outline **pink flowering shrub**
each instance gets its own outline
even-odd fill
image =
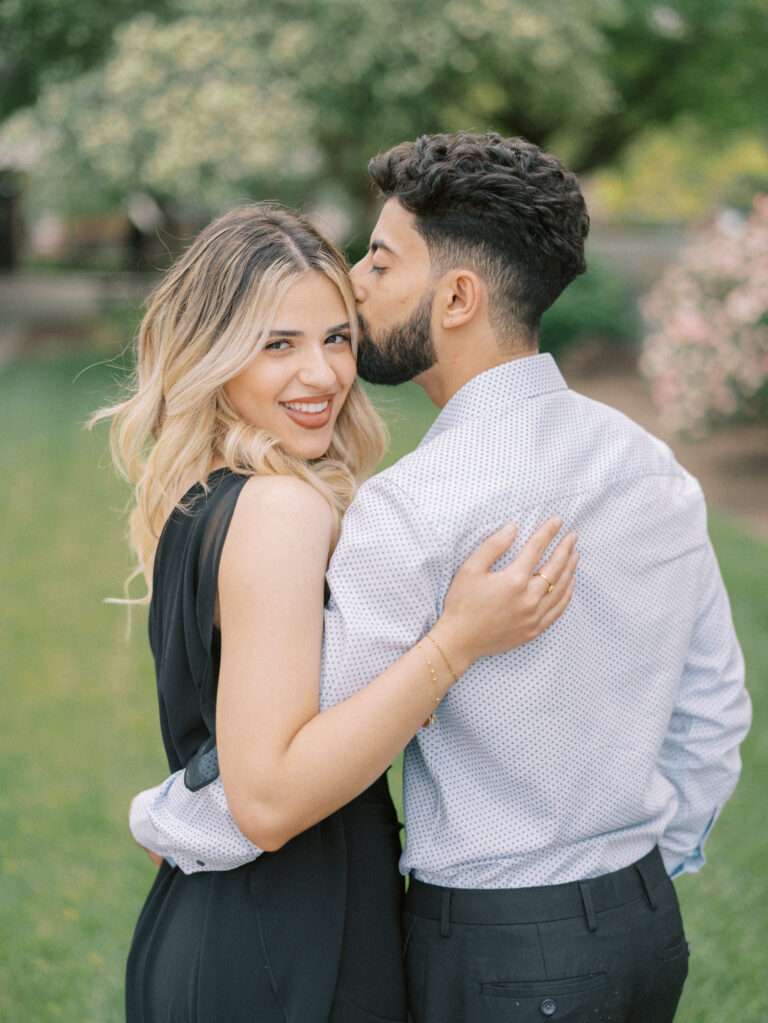
[[[709,426],[731,419],[768,419],[768,195],[757,196],[749,219],[740,223],[723,216],[717,224],[700,232],[640,304],[647,329],[640,366],[651,384],[653,396],[668,427],[679,432],[702,434]]]

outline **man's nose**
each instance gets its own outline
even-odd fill
[[[357,304],[361,304],[365,301],[367,294],[362,283],[363,276],[361,268],[363,260],[359,260],[350,270],[350,276],[354,297]]]

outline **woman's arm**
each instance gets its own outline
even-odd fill
[[[354,696],[319,714],[319,678],[323,617],[323,588],[331,535],[331,514],[323,497],[302,481],[287,477],[254,478],[243,487],[225,544],[219,574],[222,650],[217,703],[217,739],[221,777],[232,814],[242,832],[262,849],[272,850],[342,806],[368,787],[404,748],[454,682],[450,669],[429,639],[423,639]],[[480,656],[503,652],[534,638],[563,612],[570,598],[575,559],[572,536],[561,543],[545,569],[556,589],[547,595],[545,583],[531,574],[562,523],[554,520],[538,531],[508,568],[493,573],[490,568],[515,539],[509,527],[487,540],[460,570],[446,598],[444,611],[430,632],[458,677]]]

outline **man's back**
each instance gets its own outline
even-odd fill
[[[508,362],[473,379],[450,401],[418,449],[364,487],[358,504],[372,507],[387,489],[409,506],[422,534],[416,545],[395,523],[380,539],[400,555],[404,585],[420,576],[420,607],[433,593],[435,617],[454,572],[482,538],[510,519],[519,523],[521,540],[554,513],[579,534],[581,558],[573,602],[564,617],[537,640],[506,655],[477,662],[445,698],[435,727],[422,729],[405,751],[405,802],[408,842],[400,868],[433,885],[473,888],[505,888],[555,884],[610,872],[637,860],[660,842],[671,869],[687,860],[738,776],[738,752],[719,735],[709,738],[697,719],[714,713],[725,727],[741,728],[749,709],[741,686],[742,662],[707,533],[705,507],[698,483],[676,463],[668,448],[616,411],[569,391],[549,355]],[[711,808],[692,807],[682,776],[690,772],[689,744],[720,742],[724,765],[706,776]],[[340,571],[349,573],[359,520],[352,513],[329,577],[335,595]],[[400,613],[388,608],[388,630],[405,635],[420,616],[410,595],[403,595]],[[332,662],[323,675],[326,704],[344,695],[334,690]]]

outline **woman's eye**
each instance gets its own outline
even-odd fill
[[[387,268],[379,265],[371,264],[371,272],[377,274],[381,275],[385,272]]]
[[[265,350],[280,351],[285,349],[278,347],[284,345],[289,347],[289,342],[285,340],[279,340],[268,343],[265,347]]]
[[[326,338],[326,342],[331,342],[337,344],[351,343],[351,339],[349,335],[341,333],[338,333],[330,335]]]

